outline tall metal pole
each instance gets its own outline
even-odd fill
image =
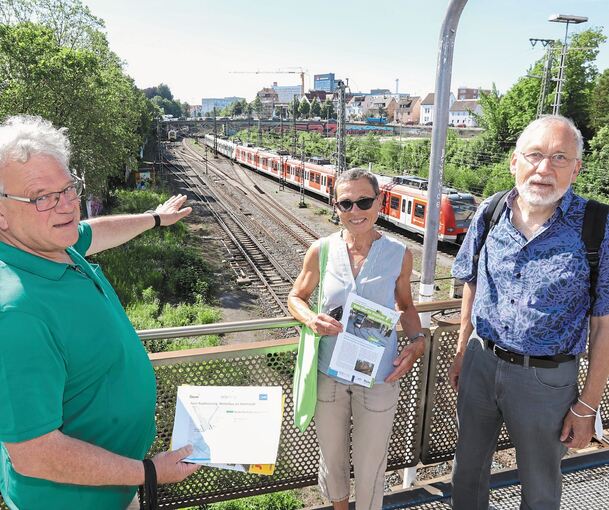
[[[454,45],[459,19],[467,0],[451,0],[446,12],[440,33],[434,102],[434,113],[431,144],[431,149],[426,218],[421,275],[421,282],[419,286],[419,301],[431,301],[433,296],[441,199],[442,195],[442,182],[449,113],[450,91]],[[430,313],[421,314],[422,327],[429,327],[431,322]]]
[[[258,147],[262,147],[262,134],[261,121],[259,117],[258,122],[258,141],[257,143]]]
[[[296,102],[296,95],[293,100],[292,107],[293,105],[292,111],[293,109],[292,122],[292,156],[296,158],[297,144],[296,120],[297,111],[296,113],[296,110],[297,105]]]
[[[553,45],[554,40],[548,39],[529,38],[530,41],[533,47],[534,47],[537,42],[541,42],[546,49],[546,58],[543,71],[540,93],[538,101],[536,118],[540,118],[544,113],[548,85],[551,79],[551,73]]]
[[[300,189],[300,197],[299,208],[304,208],[306,207],[304,190],[305,192],[305,141],[303,138],[301,149],[301,166],[300,170],[301,174]]]
[[[345,98],[346,84],[341,80],[337,80],[336,85],[336,89],[338,93],[337,129],[336,130],[336,156],[335,177],[333,187],[335,186],[336,181],[341,174],[347,170],[346,166],[346,103]],[[333,204],[333,212],[331,221],[338,225],[339,221],[335,206]],[[333,191],[329,196],[329,203],[334,204]]]
[[[218,145],[217,138],[217,125],[216,112],[216,108],[214,105],[213,112],[213,122],[214,142],[214,158],[217,158],[218,152],[218,148],[217,150]]]
[[[561,97],[564,79],[564,70],[566,65],[567,49],[567,40],[569,24],[569,21],[567,21],[565,31],[565,39],[563,44],[560,58],[559,71],[557,82],[557,87],[552,111],[553,115],[560,115]]]
[[[557,87],[553,105],[553,109],[552,111],[554,115],[560,115],[561,97],[564,80],[564,73],[566,66],[568,43],[568,31],[570,23],[577,24],[588,22],[588,17],[581,16],[556,14],[549,17],[550,22],[566,23],[565,33],[565,37],[561,53],[558,78],[557,79]]]

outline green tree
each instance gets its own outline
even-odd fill
[[[332,102],[328,97],[321,106],[320,116],[324,119],[328,119],[335,118],[335,116],[334,107]]]
[[[603,126],[609,125],[609,69],[606,69],[603,73],[599,75],[597,79],[591,95],[590,114],[590,123],[592,128],[596,132]]]
[[[591,101],[592,94],[599,71],[594,63],[599,52],[599,46],[608,39],[602,33],[601,29],[589,29],[582,32],[573,34],[571,38],[567,58],[564,88],[561,97],[561,114],[571,118],[581,131],[585,139],[590,139],[593,135],[590,119]]]
[[[321,111],[321,106],[317,97],[315,97],[312,102],[310,108],[310,113],[312,117],[320,117]]]
[[[100,194],[107,188],[108,177],[123,175],[126,166],[134,168],[138,150],[142,143],[145,129],[150,126],[152,111],[147,107],[145,98],[136,88],[131,79],[124,74],[118,57],[109,50],[105,37],[100,33],[88,38],[92,47],[76,49],[59,45],[57,41],[61,40],[49,27],[29,22],[23,22],[13,25],[0,25],[0,81],[4,86],[0,88],[0,117],[20,113],[40,115],[50,120],[56,125],[68,127],[73,148],[72,164],[78,174],[86,179],[88,192]]]
[[[605,202],[609,202],[609,173],[607,170],[609,167],[609,124],[600,128],[595,136],[590,141],[590,146],[591,152],[585,159],[582,166],[582,170],[575,184],[576,191],[588,197]]]
[[[300,103],[297,97],[294,97],[293,102],[292,100],[290,111],[290,115],[291,115],[297,119],[300,115],[299,109],[300,107]]]
[[[310,109],[310,105],[308,101],[304,96],[300,102],[298,112],[299,110],[299,115],[303,118],[307,118],[309,117]]]
[[[42,25],[50,29],[57,45],[73,49],[91,49],[104,26],[103,20],[93,16],[88,7],[82,4],[81,0],[6,0],[0,4],[0,23],[10,25],[29,22]]]
[[[263,105],[261,100],[259,96],[256,96],[256,98],[250,104],[253,110],[259,118],[262,116],[263,109]]]
[[[164,98],[159,95],[152,97],[151,102],[161,110],[163,114],[167,115],[171,115],[177,118],[182,116],[182,109],[180,104],[168,99]]]

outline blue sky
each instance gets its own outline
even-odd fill
[[[333,71],[339,78],[349,78],[351,91],[368,91],[372,88],[395,89],[395,79],[399,78],[399,91],[422,95],[434,90],[440,29],[449,0],[387,0],[378,4],[359,0],[310,0],[303,2],[288,0],[178,0],[172,2],[153,0],[83,0],[95,16],[104,19],[111,48],[126,62],[126,69],[140,88],[167,82],[176,97],[193,104],[205,97],[241,96],[251,100],[259,89],[276,81],[281,85],[299,84],[299,76],[286,74],[230,74],[231,71],[273,71],[300,66],[308,71],[306,86],[312,88],[314,75]],[[528,38],[563,39],[565,25],[547,22],[549,15],[557,13],[587,16],[589,23],[570,26],[570,33],[590,27],[602,27],[604,34],[609,36],[609,6],[607,0],[469,0],[462,13],[455,42],[452,85],[453,91],[462,86],[489,88],[494,82],[501,92],[507,90],[545,50],[538,45],[532,49]],[[597,62],[599,70],[609,69],[609,42],[601,46]]]

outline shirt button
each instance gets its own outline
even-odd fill
[[[508,325],[504,326],[504,330],[506,330],[506,331],[510,328],[507,326]]]
[[[510,301],[511,304],[514,304],[515,302],[514,298],[513,300],[512,298]]]
[[[520,277],[521,279],[521,273],[516,273],[515,277],[519,279]]]

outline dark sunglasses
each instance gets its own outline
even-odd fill
[[[347,212],[351,211],[354,204],[361,210],[369,210],[372,206],[377,197],[371,197],[361,198],[355,201],[349,200],[336,201],[337,208],[342,212]]]

